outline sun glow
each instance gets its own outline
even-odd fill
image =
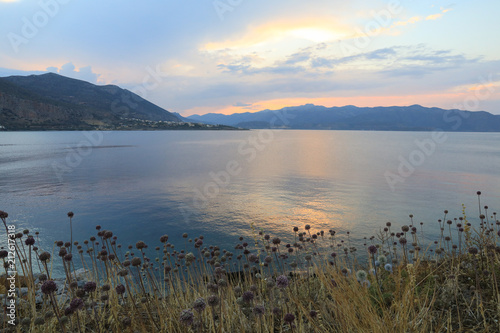
[[[299,38],[305,39],[316,43],[320,43],[329,41],[337,39],[342,37],[342,34],[336,33],[331,30],[315,27],[306,27],[302,28],[296,29],[289,31],[289,35]]]
[[[320,43],[344,38],[352,34],[351,29],[338,23],[332,23],[332,18],[327,19],[309,20],[304,20],[300,22],[292,21],[278,22],[274,22],[254,27],[249,27],[243,35],[235,36],[231,39],[223,41],[217,41],[206,43],[201,50],[208,51],[248,49],[257,49],[263,46],[273,45],[275,43],[280,43],[285,41],[291,43],[298,40],[304,40],[314,43]]]

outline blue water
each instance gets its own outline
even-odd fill
[[[478,213],[476,191],[481,190],[483,203],[490,205],[490,211],[500,208],[500,134],[482,133],[449,133],[424,151],[415,141],[430,143],[432,132],[307,131],[188,131],[138,132],[0,132],[0,209],[9,212],[9,223],[15,224],[17,228],[40,232],[40,247],[51,250],[54,240],[69,240],[69,221],[66,215],[69,210],[75,213],[73,223],[74,239],[82,241],[95,234],[96,224],[113,231],[123,246],[142,240],[154,247],[161,235],[168,234],[172,243],[183,246],[182,233],[186,232],[193,238],[204,234],[206,244],[215,244],[233,248],[240,236],[248,238],[260,230],[286,239],[295,225],[301,228],[310,223],[315,231],[334,229],[341,235],[350,230],[353,241],[371,236],[389,221],[396,225],[409,224],[409,214],[414,214],[414,222],[423,222],[429,237],[438,232],[438,219],[443,217],[443,210],[450,210],[450,217],[461,217],[462,203],[466,205],[469,216],[476,217]],[[399,165],[413,158],[414,171],[410,172]],[[386,179],[387,172],[399,176],[391,188]],[[2,235],[0,245],[6,244]],[[398,175],[398,166],[404,173]]]

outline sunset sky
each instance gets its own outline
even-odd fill
[[[0,0],[0,76],[38,74],[49,71],[99,84],[116,84],[132,91],[168,110],[178,112],[185,116],[213,112],[228,113],[254,111],[313,103],[328,106],[356,105],[361,106],[420,105],[487,111],[500,115],[500,41],[498,37],[500,2],[491,0],[461,2],[416,0],[367,1],[305,0],[252,0],[144,1]]]

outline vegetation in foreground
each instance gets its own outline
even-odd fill
[[[478,193],[480,219],[470,224],[463,208],[463,216],[449,219],[447,210],[439,221],[441,233],[429,244],[424,238],[424,224],[414,223],[411,214],[408,225],[397,226],[389,222],[373,237],[367,239],[364,248],[369,259],[360,264],[357,259],[362,251],[351,246],[348,235],[343,239],[333,230],[316,232],[307,224],[304,229],[293,228],[294,243],[285,244],[278,238],[256,231],[253,239],[240,239],[233,252],[206,245],[203,235],[190,240],[185,233],[185,248],[180,250],[169,243],[167,235],[162,236],[154,251],[142,241],[123,249],[114,233],[97,226],[97,236],[83,242],[57,242],[52,249],[38,248],[39,234],[30,235],[30,230],[12,234],[8,221],[8,214],[0,210],[0,215],[12,246],[0,252],[7,275],[2,276],[4,309],[2,327],[5,331],[30,332],[317,332],[498,332],[500,328],[500,296],[498,287],[500,272],[500,225],[496,213],[490,214],[487,206],[482,207]],[[54,279],[51,266],[57,261],[63,264],[65,279]],[[17,270],[14,292],[10,277],[11,270]],[[16,259],[15,268],[10,260],[14,252]],[[68,213],[71,226],[73,213]]]

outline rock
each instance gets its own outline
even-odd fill
[[[58,305],[61,305],[69,301],[69,296],[65,294],[60,294],[62,295],[57,295],[56,297],[56,301]]]
[[[18,295],[21,297],[27,296],[28,292],[28,288],[27,287],[24,287],[20,288],[16,288],[17,292],[18,290]]]
[[[65,288],[65,282],[60,280],[54,280],[57,286],[57,289],[56,294],[60,295],[61,294],[66,291],[67,288]]]
[[[87,275],[90,275],[91,273],[90,271],[85,269],[86,268],[80,268],[73,273],[76,274],[77,278],[78,281],[82,280],[87,279]]]

